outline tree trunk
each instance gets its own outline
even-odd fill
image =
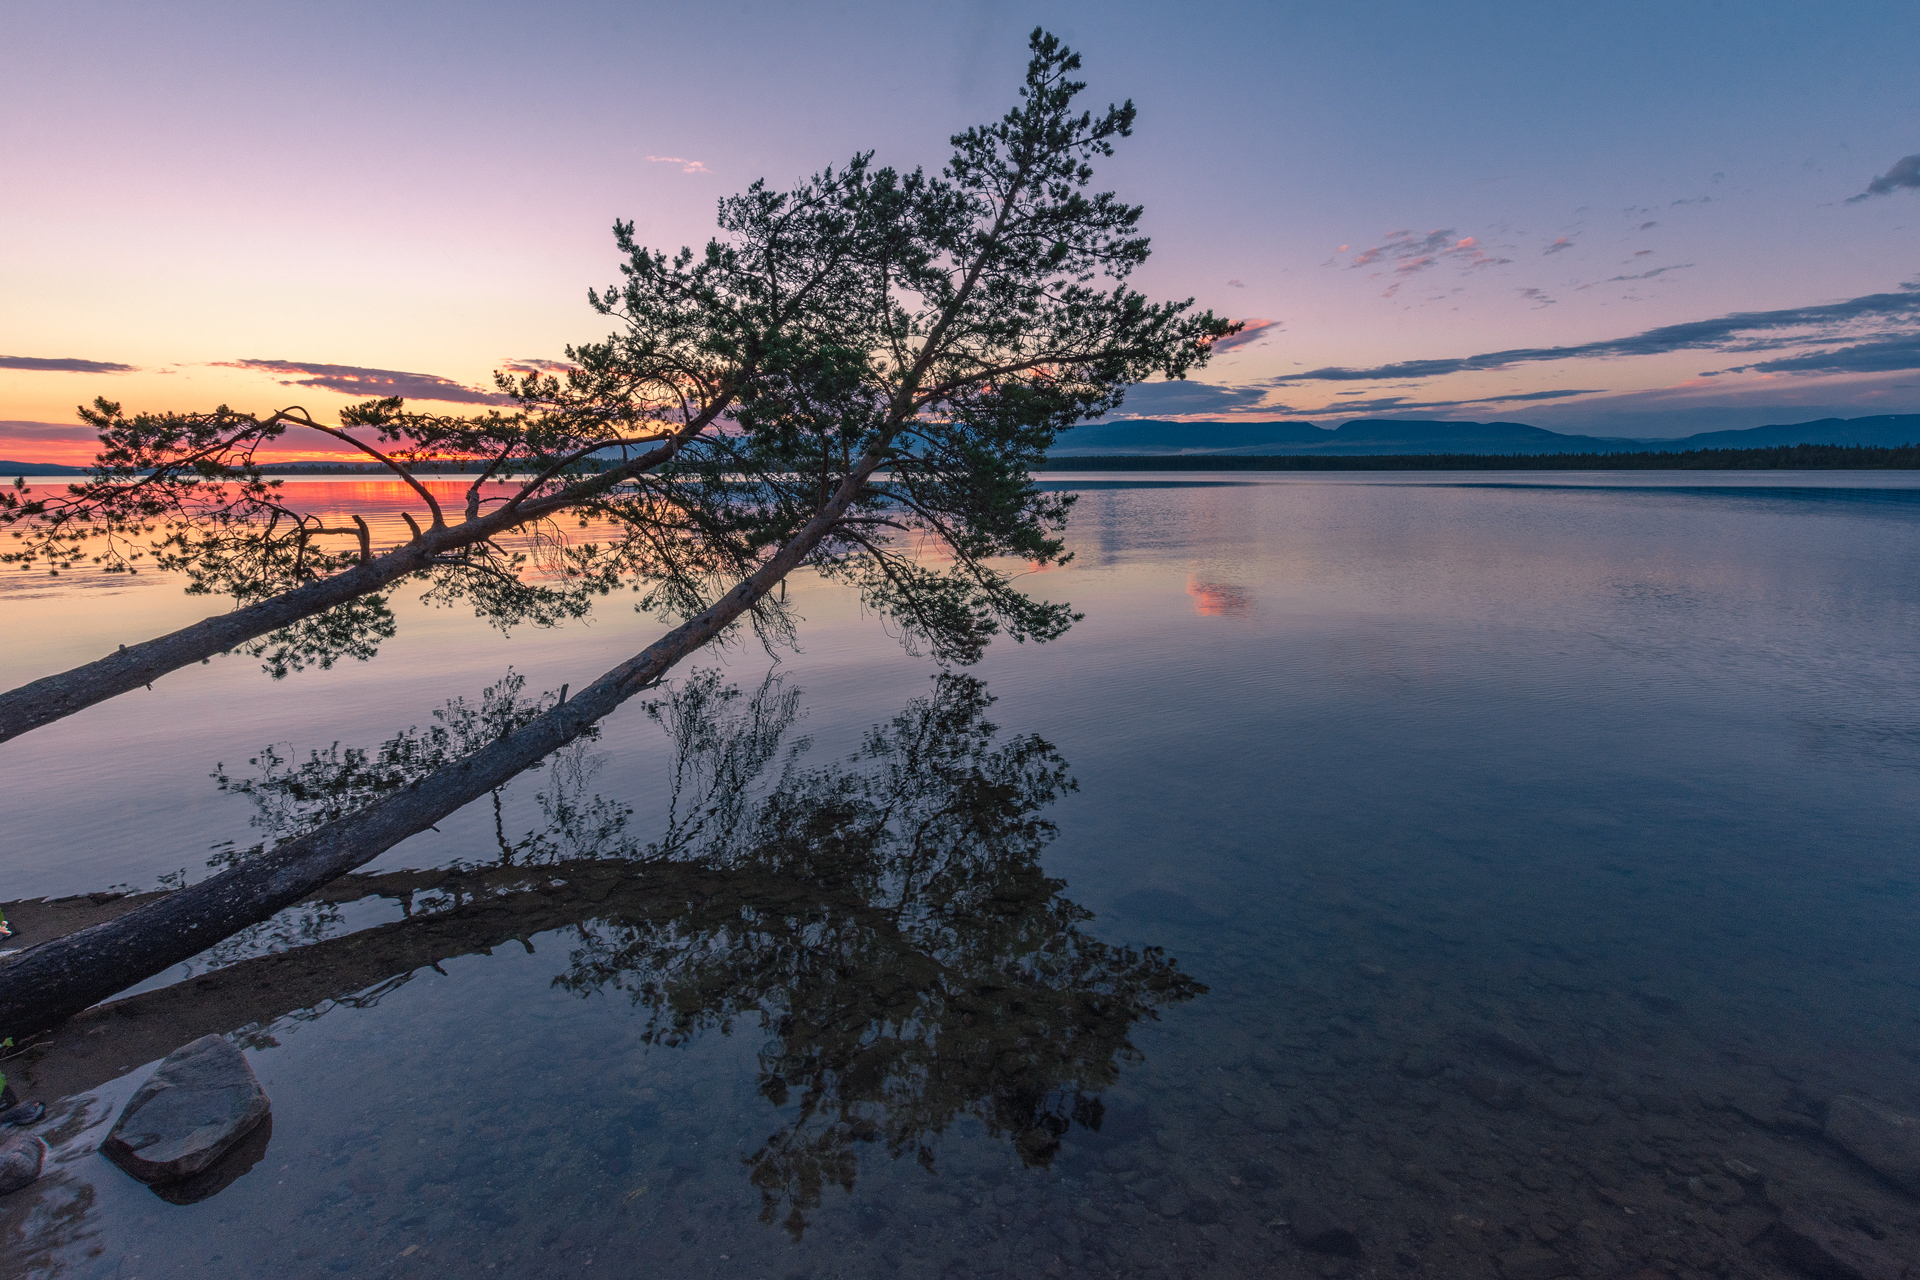
[[[164,636],[122,648],[104,658],[28,683],[0,695],[0,743],[116,696],[147,685],[163,675],[227,651],[250,640],[379,589],[429,566],[436,549],[415,541],[328,578],[321,579],[250,606],[208,618]]]
[[[833,527],[880,462],[877,450],[862,459],[825,507],[764,565],[713,605],[524,727],[403,790],[307,834],[107,922],[31,947],[0,967],[0,1036],[30,1036],[279,912],[504,783],[574,739],[629,698],[656,683],[672,666],[719,634],[804,560]]]
[[[516,507],[511,505],[452,526],[435,526],[410,542],[340,573],[135,645],[125,646],[105,657],[0,694],[0,743],[96,704],[147,685],[163,675],[226,652],[239,645],[385,587],[432,565],[436,557],[467,548],[605,491],[615,483],[652,468],[679,450],[677,439],[562,493]]]

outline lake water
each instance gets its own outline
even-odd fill
[[[796,581],[803,640],[760,705],[765,767],[698,804],[770,663],[749,644],[705,660],[744,691],[691,756],[633,703],[585,751],[385,854],[363,885],[88,1016],[5,1068],[23,1094],[49,1102],[49,1176],[0,1203],[11,1271],[81,1277],[317,1275],[1084,1276],[1299,1275],[1798,1276],[1772,1223],[1783,1205],[1889,1258],[1920,1257],[1917,1204],[1819,1136],[1823,1108],[1848,1093],[1920,1115],[1920,476],[1913,473],[1502,473],[1046,477],[1078,491],[1071,566],[1027,581],[1087,615],[1060,643],[993,646],[976,688],[934,676],[838,591]],[[229,656],[2,746],[1,898],[15,901],[204,875],[212,847],[266,838],[210,772],[244,773],[266,743],[373,745],[515,669],[533,690],[582,685],[659,633],[616,598],[588,625],[503,637],[466,613],[406,603],[379,658],[274,681]],[[234,1036],[273,1098],[272,1131],[190,1205],[158,1198],[94,1152],[119,1107],[169,1049],[209,1030]],[[7,687],[207,613],[165,580],[0,578]],[[364,482],[330,491],[340,505],[391,521],[400,495]],[[1353,1229],[1357,1257],[1301,1245],[1316,1212]],[[550,818],[600,796],[599,825]]]

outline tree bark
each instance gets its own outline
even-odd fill
[[[196,954],[244,928],[264,920],[503,784],[571,741],[635,694],[655,684],[674,664],[712,639],[801,564],[837,522],[879,464],[885,440],[862,459],[828,503],[764,565],[711,606],[584,689],[509,735],[391,796],[115,919],[27,949],[0,968],[0,1035],[18,1039],[41,1032],[87,1007]]]

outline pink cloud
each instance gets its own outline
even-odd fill
[[[1264,318],[1250,318],[1236,322],[1243,326],[1240,332],[1215,341],[1211,344],[1212,350],[1216,353],[1244,345],[1260,337],[1268,331],[1281,326],[1282,322],[1277,320]]]
[[[1348,264],[1350,268],[1366,267],[1385,261],[1394,261],[1396,275],[1407,275],[1426,270],[1444,258],[1468,269],[1508,264],[1512,259],[1495,256],[1484,248],[1478,237],[1470,235],[1457,238],[1453,229],[1436,229],[1421,237],[1410,230],[1394,231],[1380,243],[1357,254]]]
[[[680,157],[673,157],[648,155],[644,157],[648,162],[676,164],[681,165],[683,173],[692,174],[709,174],[713,172],[701,161]]]

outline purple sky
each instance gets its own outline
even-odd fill
[[[377,393],[478,405],[495,369],[604,334],[583,295],[615,276],[609,224],[629,216],[649,243],[670,248],[707,238],[716,200],[762,176],[779,185],[868,147],[885,163],[939,165],[949,133],[1003,111],[1021,74],[1026,30],[1042,22],[1085,52],[1091,98],[1136,100],[1141,124],[1104,176],[1146,207],[1157,251],[1139,284],[1260,323],[1191,384],[1136,389],[1130,415],[1341,420],[1380,414],[1528,421],[1551,429],[1651,436],[1835,415],[1920,411],[1920,271],[1920,5],[1892,4],[1327,5],[1323,4],[374,5],[187,4],[20,6],[10,18],[0,100],[0,457],[76,461],[89,450],[72,406],[102,394],[136,409],[305,405],[318,414]]]

